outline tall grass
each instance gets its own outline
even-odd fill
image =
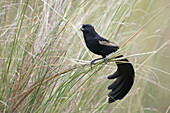
[[[169,51],[170,13],[168,2],[167,0],[145,0],[141,1],[137,0],[128,0],[124,1],[112,0],[108,1],[102,0],[98,1],[90,0],[89,1],[83,0],[51,0],[47,1],[43,0],[35,0],[31,1],[27,0],[19,1],[2,0],[0,3],[0,73],[0,112],[47,112],[81,112],[85,113],[94,112],[134,113],[138,112],[145,113],[155,113],[169,112],[170,80],[170,73],[169,69],[170,63],[169,57],[170,53]],[[114,81],[107,80],[107,76],[114,73],[116,69],[114,61],[108,63],[107,65],[101,62],[96,65],[91,69],[89,65],[90,61],[98,56],[93,54],[87,49],[83,38],[79,28],[83,23],[89,23],[95,26],[95,29],[104,37],[121,46],[134,34],[152,18],[158,12],[166,6],[166,8],[141,31],[118,52],[128,57],[134,66],[136,74],[135,81],[133,87],[125,98],[112,104],[108,104],[107,99],[108,92],[107,87]]]

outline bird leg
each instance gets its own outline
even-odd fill
[[[108,56],[107,54],[108,57],[114,54],[116,52],[114,52],[110,53]]]
[[[105,57],[103,58],[105,63],[107,64],[107,59],[109,58]]]

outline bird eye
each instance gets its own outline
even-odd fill
[[[87,28],[87,26],[85,25],[83,25],[83,28]]]

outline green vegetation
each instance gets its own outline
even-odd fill
[[[166,113],[170,112],[170,55],[170,40],[169,36],[170,30],[170,2],[168,5],[168,0],[108,0],[50,0],[46,2],[45,0],[19,0],[1,0],[0,3],[0,112],[17,113],[17,112],[44,113],[59,112],[72,113],[80,112],[87,113],[94,112],[113,113]],[[133,63],[136,73],[135,82],[132,88],[128,94],[124,99],[108,105],[107,96],[109,92],[107,88],[113,81],[107,79],[107,76],[115,72],[116,68],[113,59],[107,64],[100,62],[91,69],[89,64],[92,59],[99,57],[93,54],[86,48],[80,29],[81,24],[86,23],[92,24],[100,35],[121,46],[156,14],[159,14],[149,23],[119,51]],[[162,10],[163,12],[157,13]]]

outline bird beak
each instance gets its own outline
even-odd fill
[[[82,25],[80,29],[82,31],[84,31],[85,30]]]

